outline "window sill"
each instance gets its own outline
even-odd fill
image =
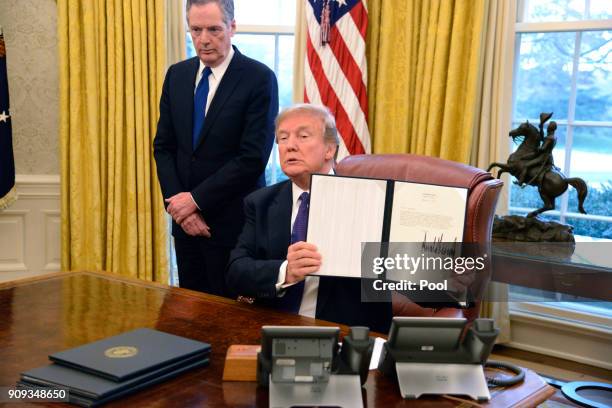
[[[581,313],[540,303],[510,303],[511,342],[505,345],[515,348],[551,356],[607,369],[612,370],[612,360],[610,354],[610,344],[612,344],[612,327],[610,323],[612,319],[602,316]]]

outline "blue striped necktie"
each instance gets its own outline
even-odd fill
[[[306,241],[306,235],[308,222],[309,192],[303,192],[300,196],[300,203],[296,217],[293,226],[291,236],[291,244],[301,241]],[[298,314],[303,296],[304,286],[304,279],[298,283],[287,288],[285,294],[279,300],[279,308],[286,311]]]
[[[202,73],[202,76],[196,90],[194,97],[193,122],[193,131],[192,135],[193,149],[196,149],[200,140],[201,132],[204,124],[206,104],[209,91],[209,84],[208,77],[212,72],[210,67],[205,67]]]

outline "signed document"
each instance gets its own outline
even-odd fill
[[[307,241],[316,245],[322,256],[322,268],[313,275],[361,278],[362,243],[369,242],[462,242],[467,199],[467,189],[444,186],[376,179],[328,175],[312,175]]]
[[[365,179],[325,175],[313,175],[311,182],[311,195],[310,199],[307,241],[316,245],[322,256],[322,267],[315,275],[322,275],[352,277],[360,278],[361,274],[361,242],[380,242],[382,238],[387,180]]]
[[[467,189],[461,188],[395,181],[394,189],[389,242],[461,242],[463,238],[466,205],[467,201]]]

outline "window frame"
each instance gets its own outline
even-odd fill
[[[582,38],[582,34],[586,32],[612,30],[612,19],[606,20],[589,20],[554,22],[518,22],[518,17],[523,11],[523,1],[519,0],[513,34],[515,40],[515,48],[513,57],[514,65],[512,76],[512,99],[510,117],[512,118],[516,92],[516,74],[518,70],[518,57],[520,53],[520,41],[516,41],[521,34],[542,33],[575,32],[576,37],[575,42],[569,101],[567,120],[556,120],[557,124],[566,127],[565,150],[565,158],[562,169],[571,169],[571,159],[574,129],[578,127],[597,127],[612,128],[612,121],[585,121],[575,120],[575,112],[577,96],[577,79],[579,72],[578,68]],[[583,219],[598,221],[612,222],[612,216],[591,215],[568,211],[569,194],[565,193],[560,198],[559,210],[549,211],[545,214],[559,216],[561,224],[566,222],[566,218]],[[510,211],[530,212],[533,208],[511,206],[509,196],[508,205]],[[528,118],[530,122],[537,123],[539,118]]]
[[[236,29],[236,34],[267,35],[274,35],[274,44],[275,48],[274,59],[274,71],[278,76],[279,68],[279,41],[281,36],[295,35],[295,27],[286,25],[267,25],[237,24]],[[278,147],[275,140],[274,142],[268,163],[269,164],[273,163],[276,165],[270,174],[269,186],[275,184],[280,181],[279,174],[280,168],[278,152]],[[293,99],[296,97],[293,94]]]
[[[526,297],[522,302],[509,302],[511,337],[508,346],[529,351],[546,354],[570,360],[612,369],[610,358],[604,351],[612,341],[612,317],[590,312],[588,304],[576,308],[576,302],[569,306],[566,302],[534,302]],[[518,17],[523,13],[524,0],[511,0],[511,9],[516,12],[504,22],[506,29],[500,47],[505,50],[502,63],[511,69],[501,70],[503,87],[501,98],[496,109],[498,116],[510,129],[513,123],[515,85],[520,53],[519,34],[547,32],[577,32],[578,36],[587,31],[612,30],[612,19],[604,20],[589,20],[558,22],[519,22]],[[567,211],[567,194],[564,194],[561,210],[550,211],[546,214],[563,216],[562,221],[566,218],[584,218],[605,221],[612,221],[612,216],[586,215]],[[612,122],[574,121],[575,97],[572,103],[572,116],[568,111],[568,120],[557,120],[558,125],[564,125],[574,128],[578,126],[611,126]],[[506,215],[510,210],[529,211],[533,209],[510,206],[509,189],[504,189],[497,211]],[[511,145],[505,133],[498,135],[498,150],[499,158],[506,158],[511,152]],[[511,185],[511,180],[507,174],[503,176],[507,186]],[[575,56],[572,77],[577,77]],[[574,78],[571,89],[575,96],[576,84]],[[572,157],[566,153],[566,165]],[[571,147],[566,136],[566,149]],[[538,122],[539,118],[531,118],[528,120]],[[576,349],[575,344],[582,346]]]
[[[293,26],[279,25],[241,25],[237,24],[236,30],[236,34],[267,35],[273,35],[274,37],[275,52],[274,59],[274,72],[277,73],[279,69],[279,41],[281,36],[295,35],[295,31]]]

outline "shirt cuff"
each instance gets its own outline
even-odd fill
[[[277,282],[275,285],[277,297],[282,297],[285,293],[285,289],[292,286],[296,284],[297,282],[285,284],[286,276],[286,272],[288,261],[286,260],[279,266],[279,272]]]
[[[198,210],[201,211],[201,210],[194,198],[192,193],[190,193],[190,196],[193,202]]]

